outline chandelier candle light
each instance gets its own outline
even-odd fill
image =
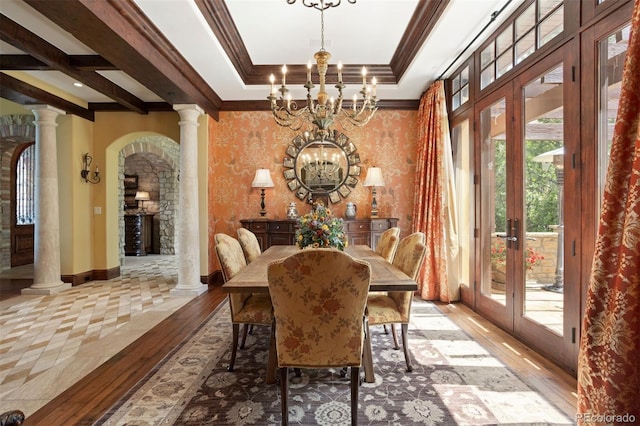
[[[286,84],[287,67],[283,64],[282,71],[282,85],[276,90],[275,75],[270,74],[271,92],[268,97],[275,120],[278,125],[296,130],[300,129],[304,122],[314,124],[322,132],[326,131],[335,121],[339,122],[343,128],[361,127],[367,124],[377,111],[376,100],[376,77],[371,78],[371,85],[367,84],[367,72],[366,67],[362,67],[362,88],[359,92],[363,98],[358,104],[358,95],[354,94],[351,108],[343,108],[343,90],[345,86],[342,77],[342,62],[337,62],[337,81],[338,98],[329,97],[325,87],[328,64],[331,54],[324,49],[324,10],[338,6],[342,1],[331,1],[319,0],[318,2],[303,0],[303,4],[307,7],[313,7],[321,12],[321,49],[314,54],[320,85],[316,100],[312,99],[311,90],[315,87],[312,81],[312,62],[307,63],[307,74],[305,87],[307,91],[307,105],[299,110],[297,103],[292,99]],[[297,0],[287,0],[288,4],[293,4]],[[276,94],[278,90],[280,94],[279,104]],[[347,0],[353,4],[357,0]]]
[[[372,186],[372,204],[371,217],[377,217],[378,213],[376,195],[376,187],[381,187],[385,186],[380,167],[370,167],[367,172],[367,176],[362,186]]]
[[[266,216],[265,203],[265,188],[270,187],[274,187],[274,184],[271,178],[269,169],[257,169],[254,179],[252,183],[252,187],[257,188],[261,188],[261,205],[260,216]]]

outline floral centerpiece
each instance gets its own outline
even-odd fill
[[[311,247],[315,248],[328,247],[333,247],[342,251],[347,245],[347,240],[343,230],[343,220],[334,216],[329,208],[325,207],[322,203],[315,203],[311,212],[300,217],[297,220],[298,226],[296,232],[296,243],[300,248]]]

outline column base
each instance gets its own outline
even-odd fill
[[[20,294],[27,295],[49,295],[56,294],[63,291],[70,289],[72,287],[72,283],[66,283],[62,282],[58,285],[47,287],[37,288],[31,287],[22,289]]]
[[[170,290],[170,296],[198,296],[208,291],[208,286],[203,284],[198,287],[192,288],[182,288],[176,287]]]

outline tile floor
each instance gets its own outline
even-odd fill
[[[47,296],[34,296],[18,295],[0,301],[0,412],[16,409],[22,410],[28,416],[42,406],[188,302],[192,298],[170,296],[168,291],[176,285],[177,277],[176,256],[151,255],[144,257],[127,257],[120,277],[106,281],[95,281],[74,287],[59,294]],[[28,268],[13,270],[14,278],[28,278]],[[3,277],[8,278],[10,272],[4,272]]]

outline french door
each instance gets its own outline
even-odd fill
[[[504,328],[512,332],[557,362],[571,367],[576,336],[570,336],[575,319],[566,322],[567,302],[579,304],[577,297],[573,302],[568,296],[575,292],[576,283],[565,283],[565,185],[565,166],[569,164],[565,149],[564,123],[566,119],[565,94],[571,92],[564,82],[571,73],[559,52],[532,67],[478,103],[475,112],[477,151],[476,168],[479,172],[479,280],[475,287],[476,309]],[[579,220],[570,226],[579,226]]]

